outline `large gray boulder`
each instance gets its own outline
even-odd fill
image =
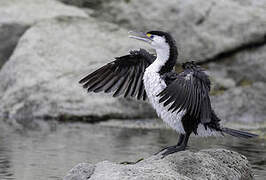
[[[221,94],[211,97],[213,107],[219,116],[224,122],[239,123],[239,122],[248,124],[251,123],[264,123],[266,120],[266,91],[265,93],[266,83],[258,82],[251,85],[233,88],[226,91]]]
[[[63,180],[182,180],[197,180],[214,179],[225,180],[229,179],[236,180],[246,180],[253,179],[251,168],[246,157],[235,152],[222,149],[211,149],[207,150],[202,150],[196,153],[188,151],[179,152],[168,156],[163,159],[158,156],[153,156],[137,163],[132,165],[124,165],[106,161],[100,162],[94,165],[93,164],[83,163],[79,164],[69,171]]]
[[[108,23],[100,23],[90,18],[81,18],[62,17],[43,21],[31,27],[21,38],[13,54],[8,62],[3,67],[0,73],[0,116],[4,119],[8,120],[12,119],[22,123],[28,123],[24,120],[29,120],[37,118],[47,119],[54,118],[61,120],[80,120],[91,121],[104,120],[110,118],[130,118],[149,117],[154,115],[150,107],[144,103],[134,101],[115,98],[105,94],[89,94],[77,83],[83,76],[110,61],[115,57],[127,54],[128,50],[141,47],[143,43],[128,39],[127,31]]]
[[[0,0],[0,42],[1,40],[0,47],[0,67],[8,58],[11,54],[18,41],[21,36],[29,26],[41,20],[55,17],[60,16],[75,16],[86,17],[87,15],[81,10],[75,7],[67,6],[61,3],[54,0]]]
[[[229,57],[226,57],[221,59],[215,63],[209,63],[208,66],[211,76],[214,80],[213,93],[216,95],[212,97],[212,103],[214,108],[218,114],[225,122],[229,122],[234,123],[240,122],[248,124],[249,123],[260,122],[262,123],[266,121],[266,95],[265,91],[266,87],[266,46],[260,46],[262,47],[244,50]]]
[[[242,51],[238,53],[236,53],[228,57],[222,58],[218,60],[214,63],[210,63],[209,62],[208,67],[212,74],[217,77],[223,77],[225,78],[234,80],[237,86],[243,85],[246,84],[251,84],[255,82],[266,82],[266,45],[260,47],[247,49]]]
[[[99,7],[87,6],[86,7],[95,9],[92,13],[90,10],[90,15],[105,21],[113,22],[129,29],[145,31],[159,29],[169,31],[176,37],[180,52],[180,58],[183,62],[189,59],[202,61],[211,60],[222,54],[224,55],[228,52],[241,50],[242,47],[253,44],[261,44],[265,42],[266,26],[265,20],[266,12],[266,0],[257,1],[247,0],[245,2],[238,0],[233,1],[231,0],[218,1],[214,0],[169,0],[164,2],[149,0],[131,0],[133,1],[118,0],[114,1],[99,1]],[[95,2],[93,1],[81,0],[86,6],[86,2]],[[64,0],[67,1],[71,3],[71,0]]]

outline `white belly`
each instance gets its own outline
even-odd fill
[[[185,133],[181,120],[184,115],[187,111],[180,111],[179,113],[175,112],[173,113],[167,110],[171,105],[170,103],[168,106],[164,107],[162,103],[160,105],[159,101],[159,97],[156,97],[160,92],[166,88],[166,85],[163,79],[161,78],[159,73],[153,71],[152,66],[149,66],[146,70],[143,77],[145,89],[149,100],[153,107],[156,111],[159,117],[165,122],[172,128],[178,132],[183,134]]]

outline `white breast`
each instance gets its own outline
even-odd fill
[[[154,65],[156,64],[152,64],[145,70],[144,77],[143,77],[145,89],[150,102],[160,118],[165,122],[172,128],[178,132],[183,134],[185,133],[181,120],[184,115],[187,111],[180,111],[179,113],[175,112],[173,113],[167,110],[172,105],[170,104],[165,107],[161,104],[159,102],[159,97],[156,96],[165,88],[166,88],[166,85],[164,81],[160,76],[156,69],[159,69]]]

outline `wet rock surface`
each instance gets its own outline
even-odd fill
[[[0,68],[8,59],[12,53],[19,39],[28,27],[37,22],[42,20],[59,16],[75,16],[86,17],[87,15],[81,10],[75,7],[67,6],[63,4],[53,0],[9,0],[7,1],[0,1],[0,42],[1,40],[0,47]]]
[[[222,179],[246,180],[253,179],[251,168],[246,157],[235,152],[222,149],[208,149],[206,150],[202,150],[196,153],[188,151],[179,152],[168,156],[162,159],[160,156],[152,156],[137,163],[132,165],[126,165],[105,161],[94,164],[83,163],[79,164],[69,171],[63,180],[83,180],[87,179],[94,180],[98,180],[129,179],[161,179],[159,180],[185,179],[189,180],[196,179],[217,179],[224,180]]]
[[[132,100],[118,99],[106,94],[89,94],[77,83],[81,78],[91,71],[112,60],[112,57],[127,54],[128,50],[141,46],[135,41],[129,41],[127,31],[108,23],[99,23],[90,18],[80,18],[62,17],[51,20],[47,20],[35,25],[26,32],[20,40],[15,51],[8,62],[5,64],[0,73],[0,96],[1,102],[0,115],[6,119],[14,119],[22,122],[37,118],[56,118],[60,120],[80,120],[91,121],[104,120],[111,117],[122,118],[129,118],[148,117],[153,116],[153,112],[150,107],[143,103]]]

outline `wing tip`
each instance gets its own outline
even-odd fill
[[[78,81],[79,84],[82,84],[86,82],[86,78],[87,76],[83,78]]]

